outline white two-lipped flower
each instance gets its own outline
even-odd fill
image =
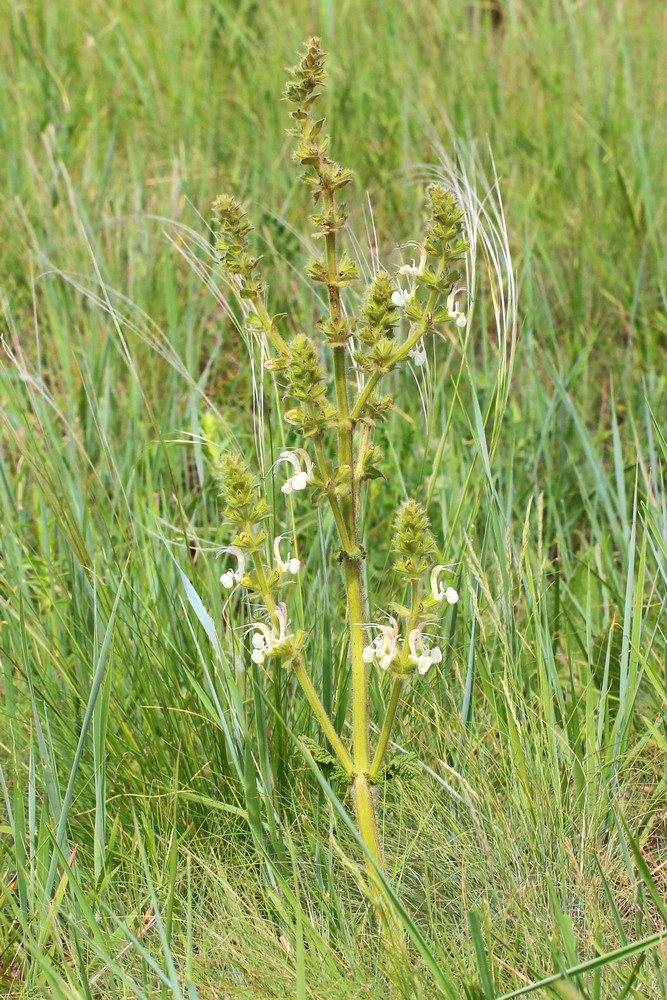
[[[463,288],[453,288],[447,299],[447,309],[452,320],[454,320],[459,328],[464,328],[467,323],[467,318],[465,314],[459,307],[456,297],[463,292],[468,293],[467,289]]]
[[[421,675],[425,674],[433,663],[439,663],[442,659],[442,653],[439,647],[435,646],[429,646],[423,636],[423,624],[411,630],[408,636],[408,646],[410,653],[409,660],[416,668],[418,673]]]
[[[391,300],[393,305],[399,308],[403,308],[407,307],[415,296],[417,285],[417,279],[422,272],[426,262],[426,255],[424,247],[419,247],[421,252],[418,266],[413,258],[410,264],[403,264],[397,271],[397,275],[406,276],[411,277],[411,285],[409,289],[404,290],[399,286],[392,294]]]
[[[282,462],[290,462],[294,471],[292,475],[281,487],[282,494],[289,494],[295,491],[303,491],[312,480],[313,476],[313,464],[306,450],[302,448],[297,448],[293,450],[282,451],[278,459],[275,464]],[[302,468],[301,461],[303,461],[305,468]]]
[[[252,648],[251,659],[258,664],[262,664],[267,656],[272,655],[277,649],[295,637],[287,633],[287,629],[290,623],[288,619],[287,607],[284,602],[279,602],[273,615],[278,624],[278,632],[261,622],[256,622],[251,626],[254,631],[251,641]]]
[[[291,554],[289,551],[284,561],[280,552],[280,544],[284,536],[280,535],[274,539],[273,548],[276,563],[281,572],[295,575],[299,572],[301,564],[299,558],[291,558]]]
[[[391,298],[393,305],[399,308],[403,308],[407,307],[414,296],[414,290],[412,289],[404,290],[399,288],[393,292]]]
[[[419,338],[421,339],[407,352],[416,367],[421,367],[427,362],[427,354],[423,338]]]
[[[413,257],[410,264],[404,264],[397,270],[397,274],[404,275],[408,275],[412,277],[418,277],[422,271],[424,262],[420,260],[420,265],[417,266]]]
[[[379,629],[379,633],[363,650],[362,655],[364,662],[369,663],[376,661],[381,668],[385,670],[389,668],[398,655],[397,645],[399,637],[399,624],[393,616],[387,616],[390,624],[374,624],[366,627]]]
[[[221,549],[219,553],[228,553],[234,555],[237,560],[237,565],[236,569],[230,569],[224,572],[220,577],[220,582],[226,589],[230,589],[236,584],[240,583],[244,575],[246,558],[244,552],[237,546],[228,546]]]
[[[450,586],[445,587],[439,580],[440,575],[445,571],[450,572],[449,568],[443,565],[436,565],[431,572],[431,588],[434,599],[438,601],[446,600],[448,604],[452,605],[458,602],[459,596],[456,590]]]

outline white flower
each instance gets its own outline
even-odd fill
[[[255,630],[251,640],[252,648],[251,659],[258,664],[263,664],[265,657],[273,654],[277,649],[295,637],[291,634],[287,634],[287,628],[289,624],[285,602],[280,602],[273,614],[278,623],[278,634],[262,622],[253,623],[251,627]]]
[[[393,305],[399,308],[405,308],[411,301],[414,295],[414,290],[407,290],[405,291],[400,288],[393,292],[391,297]]]
[[[391,616],[387,616],[390,624],[383,624],[367,626],[379,629],[380,634],[369,644],[364,647],[362,654],[364,662],[369,663],[375,660],[382,669],[388,669],[398,654],[397,645],[399,634],[398,622]]]
[[[235,556],[237,560],[237,566],[235,570],[229,569],[220,576],[220,581],[226,589],[231,589],[236,584],[240,583],[245,571],[245,563],[246,559],[245,554],[238,546],[229,546],[221,548],[220,553],[229,553]]]
[[[447,299],[447,309],[451,317],[459,328],[464,328],[467,323],[467,318],[464,312],[461,311],[455,297],[462,292],[467,292],[467,289],[463,288],[454,288],[450,293]]]
[[[452,605],[457,603],[459,599],[459,595],[453,587],[449,586],[445,588],[439,581],[440,574],[444,571],[450,571],[445,565],[436,565],[431,572],[431,588],[434,599],[438,601],[446,600],[448,604]]]
[[[423,624],[413,629],[412,629],[408,636],[408,646],[410,651],[409,662],[413,664],[416,668],[418,673],[422,675],[426,673],[432,664],[441,662],[442,658],[442,651],[436,646],[428,646],[422,634]]]
[[[279,458],[275,464],[285,461],[290,463],[294,470],[293,474],[281,487],[281,492],[288,495],[294,491],[303,491],[312,480],[313,476],[313,465],[307,452],[302,448],[298,448],[293,451],[285,451],[281,452]],[[301,462],[298,455],[301,456],[306,469],[302,469]]]
[[[284,536],[280,535],[274,539],[273,548],[276,564],[282,573],[288,573],[295,575],[299,572],[301,564],[299,558],[291,558],[289,551],[285,560],[281,559],[280,548],[280,544]]]
[[[258,622],[257,629],[253,635],[251,641],[253,648],[250,659],[259,664],[263,663],[266,654],[269,650],[273,637],[268,627]]]
[[[410,264],[405,264],[398,268],[397,274],[405,275],[409,275],[413,277],[419,276],[421,272],[421,262],[419,267],[416,265],[413,257]]]
[[[418,265],[413,258],[410,264],[404,264],[396,270],[398,275],[405,275],[411,277],[411,287],[405,291],[400,287],[392,293],[392,301],[393,305],[399,308],[404,308],[410,304],[416,293],[418,277],[422,274],[426,265],[427,257],[425,247],[418,244],[411,243],[406,245],[417,246],[420,251],[420,260]],[[418,364],[424,362],[415,362]]]
[[[411,358],[414,365],[421,368],[427,361],[427,356],[423,338],[420,338],[416,345],[407,352]]]
[[[402,245],[401,249],[405,248],[409,246],[416,247],[420,252],[420,259],[417,265],[413,257],[410,264],[404,264],[398,269],[397,274],[411,276],[413,279],[419,277],[423,272],[427,262],[427,254],[425,246],[414,242],[409,242]],[[413,280],[413,293],[415,284]]]

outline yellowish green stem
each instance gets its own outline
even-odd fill
[[[362,429],[361,434],[361,438],[358,448],[355,469],[355,473],[359,490],[360,490],[360,482],[358,478],[362,472],[365,458],[370,442],[372,428],[370,424],[365,424]]]
[[[278,353],[282,356],[287,352],[287,345],[277,330],[266,308],[257,295],[252,301],[258,317],[267,336]]]
[[[390,737],[396,715],[405,678],[396,675],[393,683],[389,701],[379,739],[369,773],[369,777],[372,781],[378,776]],[[406,637],[416,625],[419,608],[419,581],[413,581],[411,585],[411,608],[406,627]]]
[[[363,596],[359,560],[346,559],[344,565],[349,620],[351,664],[352,668],[353,732],[353,751],[355,774],[362,775],[367,774],[369,760],[368,743],[367,692],[367,666],[363,659],[364,631]]]
[[[352,542],[349,537],[346,525],[344,521],[338,498],[332,490],[326,490],[326,494],[332,511],[344,551],[349,551],[352,547]],[[321,442],[315,440],[315,449],[318,466],[318,471],[322,480],[326,482],[330,476],[328,466],[323,451]]]
[[[308,701],[321,726],[324,733],[335,752],[342,766],[348,775],[353,775],[353,763],[351,757],[335,729],[333,724],[319,698],[312,682],[300,659],[295,663],[294,671]]]
[[[294,663],[294,670],[309,703],[325,734],[347,774],[352,775],[353,771],[352,759],[331,721],[299,656]],[[261,554],[258,550],[252,556],[255,570],[261,594],[268,611],[273,614],[276,610],[276,604],[267,582],[266,573]]]
[[[337,522],[344,552],[343,563],[349,623],[350,651],[352,678],[353,741],[352,750],[352,791],[359,832],[371,856],[377,865],[382,866],[382,857],[372,787],[369,777],[367,666],[363,658],[364,638],[364,607],[361,562],[362,555],[359,543],[357,480],[354,457],[354,421],[349,408],[347,346],[342,344],[333,348],[335,387],[338,412],[338,453],[340,466],[349,470],[349,493],[342,497],[339,509],[343,523]],[[338,273],[336,235],[335,231],[326,235],[326,255],[330,317],[335,328],[342,319]],[[369,860],[368,869],[379,902],[381,889],[374,866]],[[323,188],[325,207],[334,216],[334,192]],[[368,444],[368,434],[361,442],[364,449]]]
[[[384,721],[369,773],[369,779],[372,781],[376,779],[379,773],[389,740],[396,715],[404,682],[403,677],[395,677],[393,683],[389,701],[386,712]]]
[[[261,594],[268,611],[272,614],[275,613],[277,607],[267,582],[266,575],[261,553],[258,551],[252,554],[253,563],[255,570]]]
[[[380,867],[382,864],[382,858],[380,838],[377,824],[372,784],[365,775],[359,775],[353,780],[352,791],[359,831],[363,840],[371,855]],[[378,881],[374,866],[369,862],[368,869],[374,882]]]

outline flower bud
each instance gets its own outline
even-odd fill
[[[214,202],[212,208],[214,218],[220,229],[219,240],[225,244],[234,244],[240,249],[245,249],[247,245],[247,237],[252,228],[248,215],[240,202],[232,196],[223,193]]]
[[[255,479],[243,458],[233,454],[227,454],[218,459],[217,475],[221,486],[221,496],[225,504],[224,515],[227,519],[238,524],[255,524],[266,518],[268,511],[267,503],[260,497]]]
[[[429,519],[423,507],[415,501],[411,499],[402,504],[395,515],[392,547],[398,557],[394,568],[406,581],[419,580],[430,568],[433,561],[432,557],[436,549],[434,538],[431,532]]]
[[[289,346],[289,352],[285,370],[287,379],[289,395],[300,401],[317,402],[326,390],[322,384],[324,377],[324,372],[317,355],[314,345],[306,336],[301,334],[294,337]]]
[[[425,248],[429,255],[444,258],[449,263],[462,258],[468,248],[467,242],[462,238],[463,224],[463,215],[452,193],[440,185],[432,184],[427,187],[427,195],[430,203],[431,217],[427,230],[427,237]]]
[[[300,115],[304,114],[303,108],[309,107],[317,95],[317,89],[325,84],[325,72],[324,65],[325,55],[320,46],[320,38],[313,36],[308,42],[306,51],[297,65],[291,68],[290,73],[292,78],[286,85],[284,95],[286,100],[296,105],[298,110],[291,115],[298,120]]]
[[[386,271],[379,271],[374,277],[368,289],[362,310],[362,314],[365,324],[358,332],[359,340],[369,347],[373,347],[380,339],[393,337],[393,330],[397,323],[399,318],[394,306],[393,298],[394,288],[391,278]]]

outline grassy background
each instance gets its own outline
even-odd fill
[[[665,135],[667,11],[653,0],[501,2],[502,19],[474,2],[181,2],[10,2],[0,8],[2,174],[0,240],[4,333],[0,386],[0,572],[2,683],[0,862],[0,975],[6,996],[302,998],[487,997],[643,939],[664,926],[666,694],[664,616],[667,576],[665,463]],[[480,274],[468,343],[440,342],[420,401],[407,377],[395,386],[398,408],[381,432],[388,476],[367,507],[371,601],[385,608],[393,583],[384,566],[388,517],[408,491],[428,499],[431,518],[461,570],[462,600],[447,630],[447,663],[408,693],[398,744],[420,753],[421,777],[385,790],[384,830],[389,876],[427,950],[408,970],[387,963],[359,886],[359,852],[348,827],[293,744],[292,734],[318,735],[291,679],[253,676],[232,629],[247,620],[243,606],[223,607],[214,549],[225,540],[201,436],[204,414],[214,413],[217,440],[252,452],[257,431],[265,459],[281,444],[271,391],[255,414],[246,348],[218,294],[206,225],[212,196],[229,188],[249,201],[272,279],[272,305],[295,330],[310,326],[318,303],[301,276],[308,235],[307,202],[284,135],[283,68],[313,31],[330,53],[326,103],[337,157],[356,172],[348,200],[359,249],[382,254],[421,231],[423,174],[455,162],[484,198],[496,164],[518,290],[519,333],[507,400],[487,278]],[[309,583],[295,603],[308,628],[325,699],[342,719],[348,692],[338,575],[325,514],[294,507],[293,515]],[[600,999],[667,997],[664,945],[581,974],[555,996]],[[204,631],[195,590],[217,624],[218,654]],[[387,692],[375,677],[371,697],[378,710]]]

